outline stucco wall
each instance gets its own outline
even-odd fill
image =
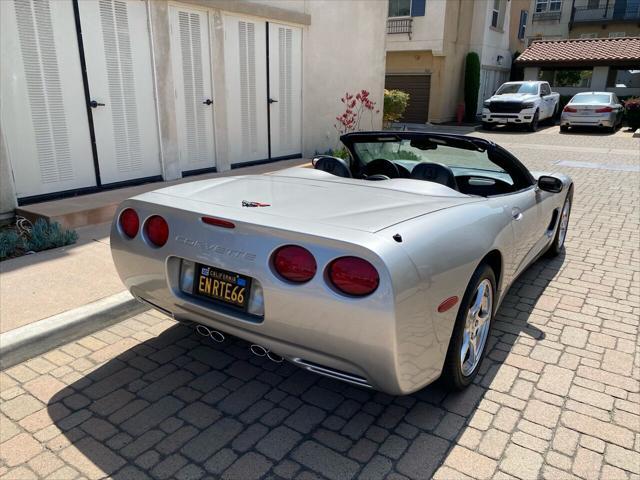
[[[417,51],[432,50],[436,55],[442,54],[444,47],[444,42],[445,28],[442,20],[445,16],[446,7],[448,2],[444,0],[428,0],[425,4],[425,16],[412,17],[412,29],[411,38],[406,34],[386,34],[386,45],[387,51]],[[381,3],[387,3],[383,1]]]
[[[532,15],[529,11],[530,4],[530,0],[511,0],[509,26],[509,47],[512,54],[517,51],[521,53],[524,51],[525,47],[524,37],[522,40],[518,38],[518,32],[519,28],[520,16],[522,10],[529,12],[528,15]],[[526,28],[525,30],[525,36],[526,34]]]
[[[380,111],[373,119],[373,129],[381,129],[385,67],[385,36],[387,8],[387,1],[352,0],[338,3],[332,0],[307,0],[305,11],[311,16],[311,24],[304,29],[303,42],[303,154],[309,156],[337,145],[337,134],[334,129],[335,117],[345,109],[339,98],[347,91],[369,90]],[[365,123],[367,129],[372,126]]]
[[[535,15],[535,0],[531,0],[530,12],[526,30],[526,37],[529,41],[533,38],[556,39],[567,38],[569,33],[568,24],[571,16],[572,4],[572,0],[564,0],[562,3],[560,20],[556,19],[551,19],[543,20],[539,18],[534,19]]]
[[[17,205],[16,201],[14,184],[13,183],[13,177],[9,161],[8,153],[3,131],[2,124],[0,124],[0,219],[6,216],[10,216]]]

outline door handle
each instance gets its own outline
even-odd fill
[[[512,210],[512,216],[515,221],[519,221],[523,218],[523,214],[519,208],[515,207]]]
[[[269,104],[276,103],[279,101],[271,98],[269,98],[268,101]]]
[[[213,104],[213,101],[211,99],[208,99],[202,103],[207,105],[208,105],[208,106]]]
[[[90,107],[93,108],[97,108],[99,106],[105,106],[105,104],[104,103],[100,103],[95,100],[91,100],[89,104]]]

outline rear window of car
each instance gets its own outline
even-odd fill
[[[575,104],[609,104],[612,97],[608,94],[588,94],[586,95],[577,95],[572,99],[570,103]]]

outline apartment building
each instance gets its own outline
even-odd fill
[[[531,0],[526,31],[526,45],[537,39],[552,40],[571,38],[612,38],[640,36],[640,0]]]
[[[385,64],[384,51],[387,2],[315,0],[1,0],[0,5],[1,36],[0,49],[0,214],[11,212],[16,205],[67,195],[74,195],[154,180],[170,180],[201,172],[226,170],[247,164],[308,155],[336,146],[335,118],[344,106],[338,100],[347,91],[369,89],[373,100],[382,106]],[[376,113],[373,124],[380,128],[382,113]]]
[[[524,47],[524,34],[528,11],[528,0],[476,0],[472,2],[461,0],[426,1],[422,0],[389,0],[386,42],[386,88],[404,90],[410,94],[410,102],[403,120],[410,123],[443,122],[454,119],[458,104],[462,102],[465,58],[469,51],[477,52],[481,60],[481,82],[478,109],[500,84],[509,79],[513,51],[521,51]]]

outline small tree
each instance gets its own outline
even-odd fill
[[[468,121],[472,121],[475,120],[477,110],[478,98],[480,83],[480,60],[478,54],[474,52],[469,52],[466,57],[464,87],[465,116]]]
[[[410,97],[408,93],[398,90],[390,90],[384,89],[384,96],[383,121],[385,127],[388,127],[389,123],[400,120],[403,116],[408,104]]]
[[[375,109],[376,103],[370,99],[370,93],[363,89],[355,94],[345,93],[345,96],[340,99],[345,106],[345,111],[340,115],[336,117],[337,123],[333,125],[339,135],[361,130],[360,124],[364,116],[367,111],[372,129],[373,129],[373,115],[379,113],[379,109]]]

